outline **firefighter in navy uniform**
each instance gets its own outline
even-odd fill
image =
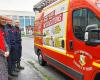
[[[18,69],[23,70],[25,68],[21,66],[20,61],[21,63],[22,50],[22,42],[21,35],[21,31],[19,27],[20,25],[20,23],[17,19],[15,22],[16,36],[15,34],[16,38],[16,46],[17,58],[16,65]]]
[[[18,75],[15,71],[15,66],[16,68],[15,64],[16,66],[16,52],[15,48],[16,50],[15,41],[15,33],[14,28],[12,24],[12,19],[8,19],[7,22],[6,26],[5,26],[7,30],[5,30],[7,34],[7,38],[8,36],[7,40],[10,47],[10,53],[8,59],[8,74],[11,76],[17,77]]]

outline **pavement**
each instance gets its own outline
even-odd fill
[[[22,62],[22,65],[26,68],[18,73],[18,77],[13,77],[9,80],[44,80],[39,76],[38,75],[33,69],[33,67],[29,66],[30,65],[25,62]]]
[[[34,52],[34,45],[33,38],[29,37],[24,37],[22,40],[23,49],[22,50],[22,60],[21,65],[24,66],[25,69],[21,71],[18,73],[18,77],[15,77],[9,80],[72,80],[72,79],[62,73],[50,65],[48,63],[48,65],[43,67],[38,64],[38,59]]]

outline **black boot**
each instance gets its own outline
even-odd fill
[[[24,70],[24,67],[21,66],[20,63],[21,62],[17,63],[17,68],[21,70]]]

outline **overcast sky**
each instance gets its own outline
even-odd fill
[[[33,9],[33,5],[34,5],[40,1],[42,0],[0,0],[0,10],[11,10],[24,11],[31,11],[32,13]]]

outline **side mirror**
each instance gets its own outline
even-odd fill
[[[92,36],[90,39],[91,32],[85,32],[85,40],[84,40],[86,44],[86,45],[93,46],[97,46],[96,41],[97,40],[93,40]]]
[[[99,26],[95,24],[93,25],[89,25],[86,27],[85,34],[84,38],[85,40],[86,45],[92,46],[96,46],[100,44],[100,28],[97,27]]]

